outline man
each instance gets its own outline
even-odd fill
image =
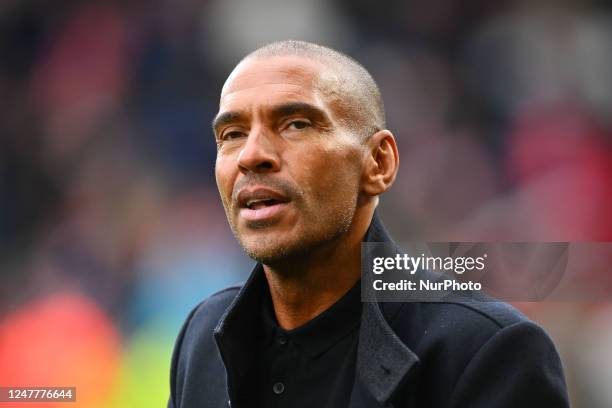
[[[230,226],[245,251],[258,263],[244,286],[226,289],[211,296],[192,311],[179,335],[172,360],[170,408],[211,407],[567,407],[568,403],[561,364],[552,342],[542,330],[508,305],[497,302],[381,303],[360,301],[361,241],[391,242],[375,212],[379,195],[391,188],[400,163],[394,135],[385,128],[384,110],[378,87],[365,69],[350,58],[331,49],[304,42],[288,41],[271,44],[250,54],[238,64],[222,88],[219,112],[213,123],[217,145],[216,180]]]

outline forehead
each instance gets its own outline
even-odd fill
[[[295,56],[283,56],[246,60],[237,66],[228,78],[222,90],[220,102],[220,111],[249,109],[254,105],[273,105],[277,103],[290,100],[308,102],[315,104],[319,104],[316,86],[318,79],[323,68],[322,64],[311,59]]]

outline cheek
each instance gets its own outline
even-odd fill
[[[357,156],[351,151],[335,149],[310,151],[300,168],[301,175],[304,179],[300,181],[300,185],[311,187],[304,191],[321,206],[346,205],[356,200],[360,176],[360,167]]]
[[[224,204],[229,200],[231,196],[233,183],[232,181],[234,176],[231,167],[231,165],[228,160],[224,158],[225,159],[217,159],[215,167],[215,175],[217,186]]]

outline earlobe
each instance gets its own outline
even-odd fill
[[[396,177],[399,166],[399,156],[396,143],[393,134],[388,130],[382,130],[371,136],[366,143],[367,145],[367,154],[362,183],[363,192],[369,196],[376,196],[382,194],[390,188]]]

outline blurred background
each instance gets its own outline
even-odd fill
[[[612,6],[609,1],[583,0],[396,0],[311,0],[213,0],[85,1],[1,0],[0,17],[0,386],[77,385],[78,403],[65,406],[117,408],[165,406],[169,390],[169,360],[175,336],[191,308],[216,289],[243,281],[252,266],[232,237],[214,183],[215,142],[210,127],[224,79],[242,56],[264,43],[287,38],[315,41],[344,51],[364,64],[379,82],[387,109],[389,126],[398,138],[401,158],[399,181],[382,199],[381,214],[397,240],[612,241]],[[562,354],[574,407],[612,407],[612,303],[585,302],[529,303],[516,305],[547,328]],[[606,282],[611,270],[585,267],[585,279]],[[598,259],[598,265],[612,265],[612,259]]]

